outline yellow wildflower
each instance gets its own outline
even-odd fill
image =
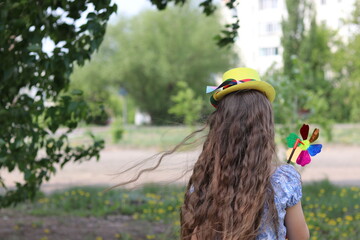
[[[332,219],[330,220],[329,220],[328,224],[332,226],[335,226],[336,225],[336,221]]]

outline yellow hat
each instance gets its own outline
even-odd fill
[[[212,91],[219,90],[212,95],[210,99],[211,104],[215,107],[217,107],[218,103],[223,97],[232,92],[245,89],[252,89],[257,90],[264,93],[271,103],[275,98],[275,94],[276,96],[275,90],[270,84],[261,80],[258,73],[254,69],[248,68],[235,68],[229,70],[223,74],[223,83],[217,87],[211,86],[207,86],[207,93]]]

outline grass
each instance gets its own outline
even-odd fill
[[[360,239],[360,230],[358,227],[360,224],[360,188],[356,187],[336,187],[328,182],[324,181],[322,182],[305,186],[303,190],[304,191],[303,206],[306,218],[313,240],[320,239]]]
[[[350,125],[345,127],[340,127],[341,125],[337,126],[335,126],[333,130],[333,134],[334,138],[333,142],[344,144],[353,145],[360,145],[360,126],[358,125]]]
[[[142,126],[140,127],[127,127],[124,134],[122,139],[119,141],[119,145],[127,147],[147,148],[156,147],[163,149],[175,146],[181,141],[189,134],[194,130],[190,127],[182,126],[178,126],[174,127],[168,126]]]
[[[151,221],[160,220],[167,221],[169,217],[168,213],[169,209],[174,210],[174,208],[179,206],[179,202],[182,197],[183,187],[172,185],[159,186],[150,184],[136,190],[130,190],[120,189],[107,192],[102,191],[106,188],[98,187],[76,187],[70,188],[65,191],[58,191],[48,195],[41,193],[39,195],[33,203],[22,204],[17,207],[18,210],[25,211],[29,214],[41,216],[50,216],[54,215],[58,216],[71,215],[86,217],[91,216],[99,217],[117,214],[137,216],[142,219]]]
[[[95,135],[105,140],[107,145],[111,144],[122,147],[129,148],[155,148],[159,150],[168,149],[175,146],[179,143],[189,134],[196,129],[200,129],[200,126],[192,128],[185,126],[129,126],[125,127],[122,139],[116,143],[112,141],[112,134],[111,127],[102,127],[101,130],[95,132]],[[338,124],[333,126],[333,140],[327,143],[345,144],[348,145],[360,145],[360,125],[344,125]],[[72,142],[76,144],[81,144],[87,138],[85,132],[85,133],[81,135],[71,137]],[[321,135],[318,141],[320,143],[326,143],[325,138]],[[275,139],[276,139],[277,144],[281,144],[281,139],[278,134]],[[91,131],[91,128],[87,129]]]
[[[94,134],[96,137],[104,139],[107,145],[110,144],[127,148],[145,149],[154,148],[161,150],[168,149],[173,147],[180,143],[184,138],[197,128],[193,128],[185,126],[126,126],[121,140],[114,142],[111,127],[101,127],[101,130],[95,132]],[[81,144],[85,142],[89,138],[87,135],[89,131],[93,131],[90,126],[82,135],[70,136],[71,142],[74,144]]]
[[[184,187],[176,185],[147,185],[140,189],[134,190],[117,189],[109,192],[103,193],[103,188],[95,187],[89,187],[73,188],[58,192],[55,192],[49,195],[40,194],[33,203],[28,202],[18,206],[13,210],[23,212],[27,214],[46,216],[74,215],[81,216],[93,216],[100,217],[119,214],[132,216],[133,221],[134,220],[166,223],[172,226],[171,233],[171,239],[177,239],[179,230],[179,209],[182,203],[184,191]],[[323,239],[330,240],[353,239],[360,239],[360,207],[360,188],[356,187],[341,187],[335,186],[326,181],[304,185],[302,202],[305,215],[311,234],[311,240]],[[169,235],[165,236],[163,235],[159,236],[151,234],[147,239],[170,239]],[[127,239],[133,239],[128,234]]]

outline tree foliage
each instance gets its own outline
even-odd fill
[[[169,109],[169,113],[175,114],[177,116],[182,117],[185,124],[189,126],[194,126],[197,121],[200,118],[202,109],[203,109],[204,101],[201,97],[196,98],[195,93],[188,85],[186,82],[181,81],[177,83],[178,90],[177,94],[171,97],[172,103],[173,101],[173,106]]]
[[[238,6],[238,0],[226,0],[225,6],[233,13],[232,17],[233,19],[231,23],[227,23],[224,27],[220,32],[220,33],[215,36],[217,43],[220,47],[229,46],[235,42],[238,35],[238,30],[240,26],[239,23],[239,19],[236,12],[236,6]],[[214,0],[204,0],[199,2],[199,7],[202,8],[203,13],[208,16],[214,14],[217,8],[216,1]],[[150,0],[150,2],[156,6],[160,10],[165,10],[169,3],[173,3],[176,5],[183,5],[186,3],[191,2],[191,0]]]
[[[304,25],[304,21],[306,5],[305,0],[286,0],[287,18],[283,19],[281,23],[282,29],[282,34],[281,43],[284,49],[283,54],[283,69],[284,75],[291,79],[295,79],[296,72],[296,68],[294,64],[295,59],[299,57],[299,52],[304,35],[305,26]]]
[[[360,122],[360,116],[360,60],[358,56],[360,55],[360,0],[355,0],[354,5],[353,12],[345,24],[352,29],[353,35],[344,41],[338,42],[336,53],[331,65],[334,70],[334,76],[336,88],[337,89],[336,94],[337,99],[342,99],[332,107],[335,119],[338,121]]]
[[[331,138],[331,128],[333,121],[332,111],[331,110],[332,106],[337,105],[338,99],[334,98],[334,91],[336,91],[336,85],[328,73],[331,71],[330,64],[333,55],[330,48],[333,44],[334,34],[324,23],[318,24],[316,20],[316,13],[313,8],[311,16],[310,27],[305,36],[301,46],[300,57],[301,64],[300,71],[303,79],[302,81],[302,85],[306,92],[306,97],[304,102],[300,106],[308,111],[309,111],[309,121],[314,122],[321,125],[325,134],[329,138]]]
[[[0,1],[0,77],[1,81],[0,90],[1,97],[0,102],[0,170],[12,172],[17,168],[24,177],[24,182],[17,182],[15,188],[8,189],[0,175],[0,182],[6,191],[0,197],[0,208],[15,204],[26,199],[33,198],[42,183],[50,178],[56,171],[56,167],[62,167],[70,161],[79,161],[99,156],[99,152],[103,147],[103,141],[95,139],[90,146],[71,146],[66,135],[74,129],[79,121],[88,117],[87,104],[80,99],[81,91],[75,91],[70,94],[63,94],[69,83],[69,77],[73,70],[73,64],[83,65],[85,60],[89,60],[91,55],[99,46],[103,39],[107,22],[111,14],[116,11],[116,5],[111,5],[109,0],[83,0],[69,1],[65,0],[21,1]],[[46,39],[54,44],[54,49],[50,52],[44,51],[43,43]],[[64,134],[58,131],[60,127],[65,127]],[[79,19],[86,13],[86,20]]]
[[[332,104],[336,104],[336,99],[333,98],[335,85],[327,73],[331,70],[330,65],[333,55],[330,49],[333,43],[334,33],[324,23],[318,24],[316,17],[316,9],[304,0],[298,0],[296,1],[286,1],[288,14],[286,19],[283,19],[282,23],[283,35],[281,40],[283,47],[283,69],[279,70],[272,69],[267,73],[268,77],[279,91],[274,106],[276,114],[276,121],[283,124],[284,133],[296,130],[301,123],[306,122],[310,122],[320,124],[325,135],[331,139],[331,125],[333,121],[331,109]],[[309,23],[307,28],[305,28],[305,22]]]
[[[103,66],[106,73],[103,77],[114,83],[113,88],[124,87],[141,111],[148,112],[152,118],[153,123],[162,124],[172,122],[168,110],[172,105],[171,96],[177,93],[176,83],[184,80],[197,96],[204,95],[204,86],[214,80],[214,74],[228,67],[234,58],[234,54],[228,49],[220,49],[212,40],[214,32],[218,31],[220,27],[217,16],[206,17],[200,11],[187,5],[181,8],[173,7],[161,12],[149,11],[144,12],[139,15],[129,19],[125,18],[120,20],[116,25],[111,26],[99,54],[100,59],[106,58],[107,62]]]
[[[113,111],[108,107],[112,99],[112,95],[118,93],[113,89],[109,90],[109,81],[107,81],[107,78],[103,78],[103,75],[106,74],[103,70],[102,65],[106,63],[101,64],[97,64],[97,61],[91,61],[91,64],[87,63],[81,67],[77,66],[74,68],[74,72],[71,76],[71,81],[69,87],[69,91],[75,91],[79,90],[83,92],[81,99],[85,101],[88,105],[91,112],[93,116],[88,122],[99,125],[106,125],[111,115],[113,115]],[[122,103],[117,102],[119,106]],[[92,57],[96,59],[96,55]]]
[[[91,55],[99,46],[103,39],[107,22],[111,14],[116,11],[116,5],[112,5],[110,0],[78,0],[74,1],[64,0],[24,1],[26,0],[14,1],[5,0],[0,2],[0,60],[1,98],[0,121],[2,128],[0,132],[0,170],[12,172],[15,168],[24,174],[24,183],[16,183],[16,189],[8,189],[0,175],[0,183],[6,190],[4,194],[0,196],[0,207],[8,206],[29,198],[33,198],[41,183],[55,173],[57,165],[63,166],[70,161],[78,161],[98,155],[103,145],[102,141],[94,139],[94,143],[90,146],[82,146],[74,147],[69,144],[67,134],[75,129],[79,121],[89,118],[89,108],[82,95],[82,91],[74,90],[69,93],[65,93],[69,84],[69,77],[73,70],[74,64],[82,66],[86,60],[90,59]],[[236,15],[234,22],[225,26],[226,28],[217,36],[218,44],[224,46],[234,42],[239,26]],[[165,9],[168,3],[184,4],[187,0],[149,0],[160,9]],[[216,7],[211,0],[199,2],[204,13],[209,16],[215,11]],[[43,45],[46,41],[54,44],[54,49],[45,52]],[[231,0],[226,3],[229,9],[235,9],[235,0]],[[58,133],[59,127],[65,127],[65,133]],[[86,14],[86,20],[81,18]]]

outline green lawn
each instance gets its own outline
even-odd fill
[[[200,126],[192,128],[184,126],[129,126],[125,127],[122,139],[116,143],[113,140],[111,127],[105,127],[93,134],[105,140],[107,145],[116,145],[121,147],[138,148],[155,148],[159,150],[168,149],[175,146],[183,140],[191,132],[200,128]],[[334,126],[332,133],[333,135],[333,140],[328,143],[354,145],[360,145],[360,125],[343,125],[339,124]],[[85,134],[71,137],[72,142],[76,144],[81,144],[86,138]],[[323,143],[327,143],[324,136],[320,133],[320,139],[316,142]],[[277,133],[276,138],[277,144],[281,144],[281,138]],[[198,135],[196,139],[201,139],[205,132]],[[277,129],[281,128],[278,125]],[[91,128],[87,129],[91,131]]]
[[[197,128],[192,129],[192,128],[184,126],[128,126],[124,128],[124,132],[121,140],[115,143],[113,140],[112,131],[111,127],[103,127],[101,131],[97,131],[94,135],[105,140],[106,145],[115,145],[127,148],[135,148],[139,149],[150,148],[155,148],[161,150],[168,149],[175,146],[181,142],[185,137]],[[77,144],[81,144],[88,138],[85,134],[76,136],[74,137],[70,136],[72,143]],[[91,132],[91,127],[87,129]]]
[[[147,185],[140,189],[132,190],[119,189],[104,193],[103,188],[95,187],[85,187],[73,188],[63,191],[53,193],[49,195],[40,194],[36,199],[34,203],[24,203],[11,210],[21,212],[24,214],[42,216],[64,216],[68,215],[77,216],[92,216],[100,218],[112,215],[130,215],[133,221],[142,221],[165,224],[171,229],[165,233],[155,234],[151,232],[145,236],[149,239],[177,239],[179,228],[179,208],[183,200],[184,187],[175,185]],[[337,240],[346,239],[360,239],[360,211],[359,207],[360,203],[360,188],[356,187],[338,187],[333,185],[326,181],[303,186],[303,206],[307,222],[311,232],[311,239]],[[131,233],[123,233],[123,238],[118,239],[133,239]]]

